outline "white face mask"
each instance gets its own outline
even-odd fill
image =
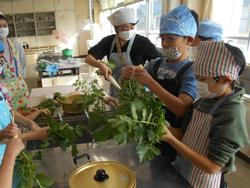
[[[198,93],[201,97],[202,98],[212,99],[220,95],[225,89],[226,85],[223,86],[219,92],[213,93],[215,92],[210,92],[208,88],[208,83],[204,82],[197,81],[197,89]]]
[[[168,59],[169,60],[175,60],[179,58],[182,54],[181,51],[180,53],[177,47],[169,47],[167,48],[163,48],[162,51],[162,55]]]
[[[124,40],[130,40],[135,34],[135,29],[131,29],[133,30],[119,32],[119,34],[118,34],[120,38],[122,38]]]
[[[7,27],[4,27],[0,28],[0,38],[7,38],[7,37],[9,33],[9,28]]]

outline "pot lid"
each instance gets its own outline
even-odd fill
[[[123,188],[135,188],[136,183],[136,179],[134,174],[132,170],[126,166],[120,163],[112,161],[103,161],[99,162],[89,163],[78,168],[70,174],[69,181],[70,188],[82,188],[83,186],[89,188],[118,188],[116,187]]]

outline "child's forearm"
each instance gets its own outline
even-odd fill
[[[163,102],[170,111],[174,113],[178,116],[183,116],[191,104],[192,104],[193,100],[190,96],[184,94],[180,94],[179,98],[173,95],[162,87],[158,82],[152,79],[149,85],[148,86],[151,91]]]
[[[184,158],[190,161],[196,166],[203,170],[207,173],[212,174],[217,172],[221,170],[221,167],[206,157],[206,156],[199,153],[191,149],[184,144],[176,138],[174,137],[173,137],[167,141],[167,142],[177,150],[177,152],[181,154],[183,158]]]
[[[38,129],[39,128],[40,128],[35,122],[25,117],[16,111],[14,111],[15,121],[17,124],[20,124],[27,128],[34,130]]]
[[[47,138],[47,135],[43,133],[40,131],[29,131],[31,132],[22,133],[18,135],[18,139],[19,138],[24,141],[35,140],[42,140]]]
[[[13,173],[15,162],[15,156],[13,155],[5,154],[3,158],[2,165],[0,167],[0,177],[1,187],[7,188],[11,188],[12,186],[12,181]]]

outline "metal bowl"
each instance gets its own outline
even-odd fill
[[[62,108],[65,113],[72,114],[79,114],[83,113],[84,110],[82,106],[82,101],[81,103],[83,96],[82,94],[72,94],[67,96],[66,96],[64,101],[60,100],[57,99],[57,100],[62,106]],[[78,101],[80,102],[77,102]]]

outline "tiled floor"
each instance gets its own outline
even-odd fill
[[[226,180],[228,184],[229,188],[249,188],[250,186],[250,164],[237,157],[236,161],[237,171],[226,175]]]

